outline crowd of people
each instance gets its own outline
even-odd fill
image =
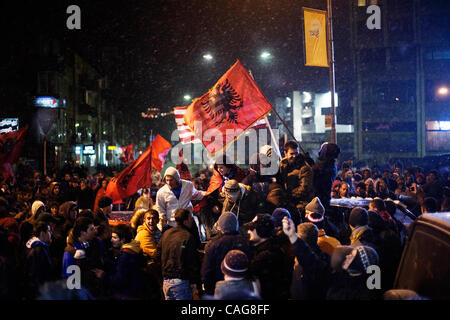
[[[420,167],[402,168],[400,164],[382,170],[378,168],[354,168],[350,162],[337,163],[341,149],[334,143],[323,143],[316,161],[300,150],[296,141],[288,141],[283,147],[284,158],[279,161],[278,171],[271,175],[262,174],[273,158],[271,147],[264,147],[254,156],[249,168],[240,168],[224,155],[216,159],[213,167],[203,169],[193,175],[184,163],[166,169],[162,175],[122,204],[128,210],[135,210],[129,222],[112,222],[113,200],[107,194],[108,177],[101,172],[92,175],[69,171],[48,176],[25,170],[16,173],[16,179],[0,179],[0,299],[29,300],[39,299],[154,300],[231,299],[262,300],[335,300],[382,299],[392,287],[403,248],[408,235],[408,228],[396,218],[396,200],[407,201],[415,215],[449,210],[449,179],[435,170],[426,172]],[[355,207],[346,213],[331,206],[332,199],[353,198],[369,199],[369,207]],[[382,272],[381,283],[372,288],[367,287],[367,267],[377,265]]]

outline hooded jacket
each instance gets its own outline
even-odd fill
[[[74,222],[75,221],[70,218],[70,209],[77,206],[76,202],[70,201],[65,201],[59,208],[59,216],[64,218],[64,223],[62,229],[62,231],[63,235],[67,235],[69,231],[73,226]]]
[[[137,230],[137,234],[134,240],[138,241],[143,252],[145,254],[152,259],[154,258],[156,254],[157,244],[161,237],[161,232],[157,227],[155,231],[151,231],[146,225],[140,225]]]
[[[193,212],[193,207],[191,200],[203,200],[203,192],[201,192],[196,189],[191,181],[182,180],[177,170],[172,167],[166,168],[164,178],[168,175],[172,176],[175,179],[181,184],[181,192],[178,199],[176,196],[167,184],[158,190],[156,197],[156,209],[159,213],[161,219],[167,219],[167,223],[174,228],[176,225],[174,213],[178,208],[186,209]]]

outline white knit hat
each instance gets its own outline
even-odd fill
[[[36,216],[35,215],[40,208],[45,206],[45,204],[41,201],[37,200],[33,202],[31,209],[32,216]]]
[[[179,182],[181,182],[181,178],[179,173],[177,169],[173,167],[168,167],[165,172],[164,177],[164,178],[168,175],[172,176],[174,178]]]

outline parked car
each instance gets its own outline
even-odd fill
[[[450,300],[450,212],[440,212],[438,213],[424,214],[415,220],[411,226],[410,235],[404,248],[394,283],[393,290],[387,291],[387,296],[391,297],[394,296],[402,297],[407,299],[420,297],[433,300]]]

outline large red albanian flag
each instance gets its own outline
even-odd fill
[[[184,122],[189,126],[211,154],[225,149],[242,134],[270,111],[272,107],[259,88],[249,73],[238,59],[235,64],[224,74],[210,90],[201,97],[194,100],[187,109],[184,115]]]

